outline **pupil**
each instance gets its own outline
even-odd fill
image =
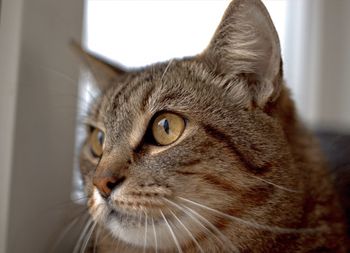
[[[169,123],[167,119],[162,119],[164,120],[161,120],[160,124],[161,124],[164,130],[168,135],[170,131],[169,124]]]
[[[100,131],[99,131],[97,136],[99,144],[102,146],[104,141],[104,136],[102,132]]]

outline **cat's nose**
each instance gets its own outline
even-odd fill
[[[95,177],[93,180],[93,184],[96,186],[102,197],[107,198],[108,198],[113,190],[122,184],[125,179],[125,177],[119,177],[119,178],[115,176],[108,176],[106,177]]]

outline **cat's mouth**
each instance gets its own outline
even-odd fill
[[[125,198],[113,199],[112,198],[105,202],[108,211],[107,220],[113,220],[119,223],[122,227],[127,228],[138,228],[144,226],[151,226],[156,225],[162,222],[163,220],[161,213],[165,206],[166,206],[164,202],[158,199],[134,199],[123,197]]]
[[[141,212],[139,215],[132,213],[125,213],[120,211],[113,208],[112,209],[108,216],[109,219],[113,219],[117,221],[118,221],[119,224],[127,224],[128,226],[132,225],[141,226],[141,224],[144,224],[143,219],[144,219],[141,214]]]
[[[128,228],[132,227],[137,228],[148,226],[156,226],[163,222],[163,220],[158,217],[151,216],[144,212],[134,213],[136,212],[125,212],[118,210],[112,207],[110,213],[109,211],[108,219],[111,220],[117,221],[122,227],[126,227]]]

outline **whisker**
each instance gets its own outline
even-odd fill
[[[86,200],[90,197],[86,196],[81,196],[83,197],[76,198],[72,198],[71,201],[75,202],[79,202],[81,200]]]
[[[145,225],[145,229],[144,244],[143,251],[144,253],[146,252],[147,238],[147,234],[148,230],[147,232],[148,227],[147,223],[148,221],[148,217],[146,211],[145,213],[145,223],[144,227]]]
[[[201,227],[216,240],[221,244],[224,246],[225,246],[222,241],[218,238],[216,234],[214,233],[204,225],[203,225],[201,221],[190,212],[185,209],[181,206],[170,200],[165,198],[163,198],[164,200],[173,205],[187,215]]]
[[[303,192],[301,191],[290,189],[286,187],[279,185],[276,184],[267,180],[257,177],[253,175],[251,175],[247,174],[251,177],[266,183],[282,190],[293,193],[299,193]]]
[[[268,231],[272,232],[283,233],[311,233],[320,232],[325,229],[323,228],[325,227],[307,228],[302,228],[298,229],[290,228],[286,228],[275,226],[264,225],[257,223],[253,221],[249,221],[230,215],[224,213],[215,209],[208,207],[204,205],[188,199],[181,197],[176,197],[182,200],[202,208],[210,211],[226,218],[243,224],[254,228]]]
[[[173,59],[171,59],[167,65],[161,77],[161,79],[162,81],[164,77],[170,67],[171,63],[172,65]]]
[[[86,224],[83,229],[75,246],[73,250],[73,253],[78,253],[80,248],[80,246],[85,237],[88,230],[93,222],[92,218],[89,218],[86,223]]]
[[[114,238],[112,236],[112,245],[115,245],[113,247],[117,250],[119,249],[120,243],[120,239]],[[118,252],[119,252],[119,251],[115,251]]]
[[[91,226],[87,233],[86,237],[85,235],[84,243],[83,243],[81,248],[80,253],[85,253],[86,248],[91,238],[93,232],[96,226],[97,222],[94,222]]]
[[[153,216],[152,218],[152,224],[154,236],[155,244],[155,253],[158,253],[158,248],[157,235],[155,226]]]
[[[203,216],[191,208],[188,207],[184,205],[182,205],[183,207],[187,209],[195,215],[210,227],[214,232],[220,236],[224,243],[227,243],[234,252],[240,252],[238,248],[232,244],[232,242],[216,227],[207,219]],[[227,246],[226,244],[225,246]]]
[[[101,229],[102,228],[98,227],[96,232],[94,242],[93,249],[93,253],[96,253],[97,251],[98,239],[100,235],[101,231]]]
[[[80,214],[86,211],[87,211],[87,207],[84,206],[76,203],[74,202],[77,201],[81,199],[86,199],[89,197],[82,197],[76,200],[74,199],[75,200],[60,201],[55,203],[51,206],[49,211],[51,212],[53,208],[54,210],[59,209],[64,209],[71,208],[75,210],[83,209],[82,210],[82,211],[78,213]]]
[[[138,232],[138,236],[136,237],[141,238],[140,233],[141,233],[142,221],[142,214],[140,211],[139,216],[138,226],[139,228],[137,234]]]
[[[162,210],[159,209],[160,212],[164,220],[167,225],[167,227],[168,227],[171,234],[171,236],[172,236],[178,250],[178,252],[183,253],[183,252],[178,241],[174,232],[168,221],[164,215],[162,211]]]
[[[191,232],[183,223],[176,215],[173,211],[169,209],[169,210],[175,218],[184,229],[190,237],[192,240],[196,245],[200,251],[201,253],[205,253],[204,252],[202,248],[196,239]]]
[[[111,232],[109,231],[106,232],[105,230],[104,233],[105,231],[104,236],[100,239],[100,243],[101,243],[107,240],[108,239],[110,238],[107,238],[111,236]],[[119,240],[117,241],[118,243],[119,245]],[[116,243],[114,241],[111,243]],[[113,236],[112,237],[113,239]]]
[[[55,251],[58,246],[63,240],[69,231],[74,227],[81,217],[82,216],[77,216],[70,222],[69,223],[67,227],[60,233],[57,239],[49,251],[50,253],[55,252]]]
[[[78,85],[78,80],[76,80],[70,76],[54,69],[43,65],[39,64],[36,63],[31,61],[25,60],[24,62],[27,64],[29,64],[43,70],[51,72],[66,79],[66,80],[72,82],[70,83]]]

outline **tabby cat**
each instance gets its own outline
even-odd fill
[[[83,60],[93,75],[100,90],[99,96],[94,102],[87,118],[88,136],[81,149],[80,162],[91,220],[88,226],[89,242],[83,243],[81,252],[115,253],[150,252],[182,252],[186,253],[209,252],[346,252],[343,216],[322,158],[313,139],[299,121],[288,90],[284,84],[279,40],[276,31],[268,13],[260,0],[234,0],[229,6],[207,49],[197,56],[173,60],[139,69],[129,70],[113,65],[79,49]]]

